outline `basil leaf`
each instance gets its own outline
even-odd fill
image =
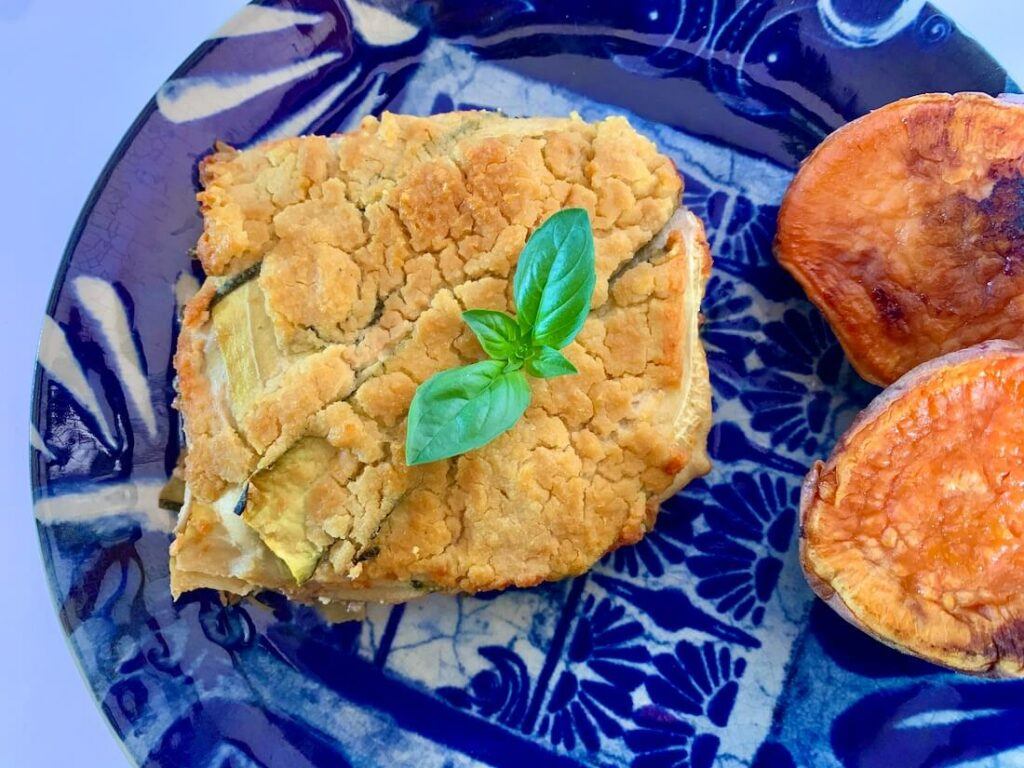
[[[521,335],[519,327],[514,319],[508,315],[498,311],[473,309],[462,313],[463,320],[470,326],[484,350],[490,357],[500,359],[508,359],[513,356],[521,340]]]
[[[406,463],[411,466],[447,458],[481,447],[513,426],[523,413],[530,401],[530,389],[522,370],[506,372],[504,361],[488,360],[463,367],[440,372],[421,384],[415,394],[409,410],[406,444]]]
[[[530,238],[521,252],[513,282],[514,294],[520,327],[529,333],[534,346],[548,346],[559,350],[574,339],[587,317],[596,280],[593,238],[586,210],[577,208],[559,211],[550,217]]]
[[[525,366],[526,370],[530,375],[540,378],[548,378],[579,373],[573,364],[558,351],[549,347],[541,347],[534,355],[527,359]]]

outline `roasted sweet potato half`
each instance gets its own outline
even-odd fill
[[[885,386],[921,362],[990,339],[1024,339],[1024,106],[975,93],[922,95],[889,104],[837,130],[812,153],[795,178],[781,206],[776,244],[777,257],[827,317],[855,368],[865,379]]]
[[[817,462],[804,483],[801,501],[801,562],[813,590],[849,621],[890,646],[962,672],[994,677],[1024,677],[1024,349],[1010,342],[992,341],[946,355],[913,370],[877,398],[844,435],[827,463]]]

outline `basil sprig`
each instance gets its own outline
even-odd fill
[[[462,315],[490,359],[435,374],[418,387],[410,406],[406,442],[406,461],[411,466],[455,456],[479,448],[511,428],[525,412],[531,398],[527,375],[544,379],[578,372],[559,350],[574,340],[588,316],[596,280],[593,237],[586,210],[575,208],[556,212],[533,233],[520,254],[512,286],[517,316],[491,310],[470,309]]]

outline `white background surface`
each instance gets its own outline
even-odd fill
[[[4,489],[0,517],[0,768],[117,768],[126,762],[80,677],[64,642],[45,583],[31,511],[27,469],[30,387],[41,314],[68,235],[96,176],[125,130],[165,77],[241,4],[236,0],[0,0],[0,254],[5,272],[0,288],[0,329],[3,369],[0,373],[0,488]],[[938,3],[964,30],[985,44],[1018,82],[1024,82],[1024,49],[1019,32],[1024,23],[1024,0],[947,0]]]

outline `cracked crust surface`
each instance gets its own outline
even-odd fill
[[[172,549],[172,588],[175,594],[204,585],[241,593],[260,586],[278,589],[300,599],[403,600],[427,590],[470,592],[538,583],[583,572],[611,548],[639,540],[653,523],[659,501],[709,466],[704,446],[710,422],[710,388],[697,330],[698,309],[711,261],[699,220],[679,208],[681,181],[671,162],[620,117],[589,125],[578,119],[514,119],[470,111],[424,118],[386,114],[343,136],[288,139],[239,152],[223,147],[201,166],[204,229],[197,252],[210,278],[187,307],[175,362],[189,450],[186,465],[188,499]],[[511,279],[518,253],[531,232],[556,210],[576,206],[587,209],[594,229],[598,278],[591,314],[576,341],[563,351],[581,373],[575,376],[531,381],[533,400],[521,422],[489,445],[456,459],[410,468],[404,462],[405,417],[416,386],[437,371],[484,358],[460,313],[465,308],[511,309]],[[323,438],[338,452],[305,500],[306,537],[324,552],[311,579],[298,586],[256,533],[230,511],[247,477],[272,463],[305,435]],[[256,264],[257,328],[273,351],[256,363],[262,387],[244,409],[227,401],[223,354],[211,329],[211,309],[226,281]]]

